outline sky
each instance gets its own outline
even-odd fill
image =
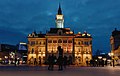
[[[119,31],[120,29],[120,0],[0,0],[0,43],[11,44],[15,45],[19,43],[20,42],[27,42],[27,37],[29,33],[31,33],[35,30],[38,32],[42,31],[44,33],[52,27],[56,27],[55,22],[55,16],[56,16],[59,4],[60,2],[62,10],[62,11],[64,15],[65,23],[64,27],[69,27],[77,33],[78,32],[82,32],[86,31],[92,35],[93,39],[93,53],[95,53],[98,49],[105,53],[110,52],[110,37],[112,32],[116,27]]]

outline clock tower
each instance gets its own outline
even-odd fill
[[[56,16],[56,24],[57,28],[64,28],[64,19],[61,8],[60,3],[59,5],[58,12]]]

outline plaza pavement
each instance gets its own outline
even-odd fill
[[[53,71],[48,71],[47,68],[49,66],[29,66],[23,65],[25,66],[0,66],[0,76],[120,76],[120,66],[116,66],[114,67],[110,66],[104,67],[84,67],[74,66],[70,66],[65,69],[62,71],[58,71],[58,66],[55,66]]]

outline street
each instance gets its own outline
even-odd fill
[[[19,67],[11,66],[6,67],[4,66],[0,66],[0,76],[120,76],[120,66],[114,67],[109,66],[105,67],[75,67],[77,66],[73,67],[73,66],[68,67],[62,71],[58,71],[58,67],[56,65],[53,71],[49,71],[47,70],[47,66],[41,66],[43,67],[36,66],[38,67],[30,66],[17,66]]]

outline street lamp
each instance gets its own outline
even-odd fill
[[[107,65],[106,60],[108,59],[104,58],[103,57],[104,63],[104,65]]]
[[[112,53],[108,53],[108,55],[112,57],[114,54],[115,53],[110,52]]]
[[[104,61],[106,61],[106,58],[103,58]]]
[[[113,66],[114,67],[115,67],[114,62],[114,53],[110,52],[112,53],[108,53],[108,55],[112,58]]]
[[[98,56],[98,59],[102,59],[102,56]]]

